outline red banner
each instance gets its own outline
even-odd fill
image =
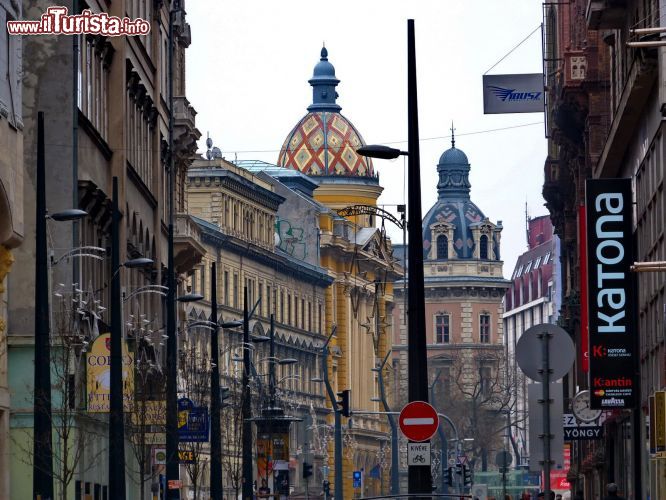
[[[588,285],[587,281],[588,277],[587,266],[587,242],[586,219],[586,209],[585,205],[580,205],[578,212],[578,239],[579,243],[580,275],[580,301],[581,313],[580,311],[581,322],[580,326],[581,330],[581,366],[584,373],[589,372],[589,341],[588,300]]]

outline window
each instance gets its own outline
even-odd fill
[[[532,261],[529,261],[526,266],[525,269],[525,274],[528,274],[530,271],[532,263]]]
[[[439,235],[437,238],[437,259],[448,259],[448,239],[446,235]]]
[[[306,328],[305,319],[305,300],[303,297],[301,300],[301,328],[304,329]]]
[[[280,322],[283,323],[284,323],[284,307],[285,303],[284,298],[284,292],[282,291],[280,291]]]
[[[318,333],[321,334],[322,332],[322,310],[321,303],[319,303],[318,306]]]
[[[225,305],[229,306],[230,305],[229,294],[229,273],[228,271],[224,271],[224,301]]]
[[[266,306],[267,316],[271,315],[273,311],[271,309],[271,286],[267,285],[266,288]]]
[[[517,278],[521,276],[523,269],[523,265],[521,264],[516,273],[515,277]]]
[[[307,327],[308,331],[312,331],[312,306],[311,302],[308,302],[308,322]]]
[[[479,368],[479,375],[480,393],[484,396],[489,396],[491,392],[492,386],[492,367],[487,365],[481,365]]]
[[[259,310],[259,315],[264,315],[262,313],[264,308],[263,299],[263,283],[259,283],[258,286],[258,290]]]
[[[436,316],[435,327],[435,343],[440,344],[448,344],[450,341],[450,314],[439,314]]]
[[[490,314],[480,314],[480,343],[490,343]]]
[[[551,254],[551,252],[549,252],[544,256],[543,263],[544,265],[548,264]]]
[[[480,259],[488,259],[488,236],[484,235],[483,234],[480,238]]]
[[[541,257],[538,257],[535,262],[534,267],[534,269],[538,268],[538,265],[539,267],[541,261]]]
[[[236,308],[240,307],[239,306],[239,277],[237,273],[235,273],[233,277],[233,306]]]
[[[291,296],[289,293],[287,296],[287,324],[291,325],[292,320],[291,301]]]

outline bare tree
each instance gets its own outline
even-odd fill
[[[228,483],[235,491],[235,498],[238,498],[242,485],[242,458],[241,454],[242,446],[243,423],[242,412],[243,394],[241,380],[237,377],[225,377],[225,386],[229,388],[229,396],[225,401],[222,409],[220,421],[222,427],[221,431],[222,443],[222,461],[223,469],[226,473]]]
[[[50,339],[51,367],[51,427],[54,440],[52,448],[53,466],[53,477],[55,481],[55,496],[61,500],[67,500],[69,487],[75,476],[82,473],[96,465],[98,457],[104,453],[103,449],[93,446],[93,442],[100,443],[102,436],[96,433],[95,428],[102,428],[94,417],[87,413],[84,387],[85,354],[90,343],[97,334],[97,303],[92,296],[84,300],[82,293],[66,293],[60,289],[55,293],[59,300],[55,301],[52,319],[52,331]],[[20,461],[33,466],[34,460],[32,445],[32,437],[28,437],[26,431],[26,440],[13,439],[13,443],[21,453]],[[34,390],[29,391],[34,398]]]
[[[130,415],[126,417],[126,433],[136,460],[136,469],[130,468],[131,476],[140,487],[140,499],[144,500],[146,492],[146,483],[152,479],[154,475],[151,465],[151,453],[152,445],[156,444],[152,436],[163,434],[165,430],[166,413],[165,404],[165,378],[159,364],[154,348],[150,342],[143,338],[138,338],[135,342],[135,391],[133,405],[133,410]],[[126,465],[131,466],[128,460]]]
[[[482,472],[487,470],[489,452],[503,448],[502,441],[509,428],[509,416],[517,403],[517,392],[522,382],[518,379],[522,376],[509,369],[504,351],[492,349],[460,350],[456,355],[439,364],[435,363],[435,368],[445,372],[441,382],[435,386],[437,400],[442,402],[443,411],[456,424],[461,438],[474,438],[472,445],[472,464],[480,458]]]
[[[211,374],[210,357],[198,334],[190,333],[190,339],[189,346],[181,350],[179,364],[180,374],[180,381],[183,392],[188,398],[192,400],[196,407],[209,407],[210,399],[210,380]],[[202,484],[208,470],[209,460],[204,457],[209,457],[209,443],[200,441],[188,441],[180,439],[180,447],[187,459],[185,466],[193,491],[195,500],[200,499]]]

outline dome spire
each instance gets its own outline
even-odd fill
[[[451,129],[451,142],[452,148],[455,148],[455,130],[454,125],[452,120]]]
[[[455,148],[454,128],[452,123],[451,129],[452,133],[452,147],[443,153],[440,158],[437,168],[439,176],[439,181],[437,185],[439,200],[445,200],[462,199],[467,201],[470,197],[470,189],[471,185],[469,181],[470,164],[466,155],[462,150]]]
[[[309,82],[313,89],[313,103],[307,108],[309,112],[320,111],[338,112],[342,109],[336,102],[338,95],[336,91],[336,87],[340,81],[335,77],[335,70],[333,66],[328,60],[328,51],[323,43],[320,55],[320,60],[315,66],[312,77]]]

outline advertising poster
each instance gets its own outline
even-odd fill
[[[632,219],[632,198],[631,179],[591,179],[586,181],[586,208],[588,291],[589,379],[591,408],[597,409],[633,408],[636,403],[636,356],[637,334],[632,306],[634,299],[633,285],[634,281],[630,268],[633,262]]]
[[[86,357],[87,381],[87,411],[93,413],[108,413],[110,409],[110,333],[105,333],[96,338],[93,342],[89,352]],[[122,341],[122,354],[123,404],[125,412],[131,412],[134,392],[134,359],[127,347],[127,343]]]

